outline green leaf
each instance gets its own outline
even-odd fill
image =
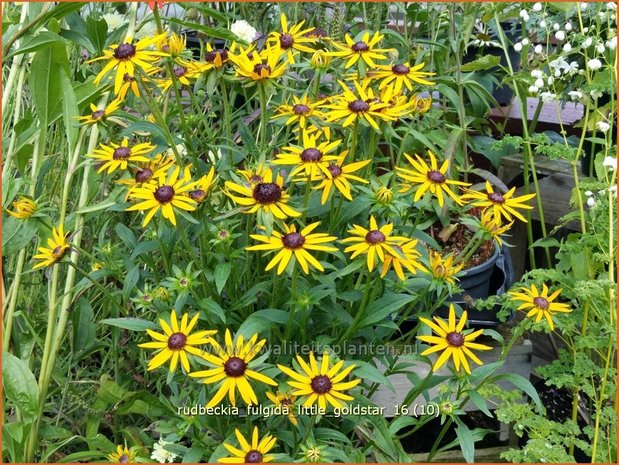
[[[131,124],[125,129],[121,132],[120,137],[132,137],[135,132],[145,132],[150,134],[151,136],[159,138],[163,141],[167,141],[165,132],[161,128],[161,127],[153,123],[146,121],[138,121]],[[177,137],[176,137],[174,142],[179,143],[183,141]]]
[[[204,450],[198,446],[194,446],[185,453],[182,459],[182,463],[201,463],[201,459],[204,453]]]
[[[115,230],[118,236],[127,247],[128,249],[133,250],[137,245],[137,239],[134,233],[128,227],[121,223],[118,223],[115,228]]]
[[[94,343],[96,338],[96,333],[93,321],[94,314],[90,302],[83,297],[79,302],[77,311],[73,312],[72,320],[73,334],[73,353],[76,353],[86,348]]]
[[[487,406],[487,401],[476,391],[470,390],[468,393],[470,399],[477,408],[489,417],[491,418],[493,417],[489,410]]]
[[[222,294],[221,293],[230,275],[231,271],[231,264],[228,262],[224,262],[218,264],[215,269],[215,273],[214,273],[216,289],[218,294]]]
[[[395,390],[390,380],[373,365],[369,363],[360,360],[356,360],[355,363],[357,366],[353,372],[356,377],[386,386],[393,391]]]
[[[38,231],[38,222],[30,219],[25,220],[12,217],[4,218],[2,228],[2,256],[9,256],[13,255],[28,245],[31,241]]]
[[[124,281],[122,293],[126,301],[129,296],[135,289],[140,277],[139,266],[136,266],[130,270],[127,274]]]
[[[108,375],[103,375],[101,378],[101,384],[97,392],[97,398],[102,400],[109,405],[114,405],[127,397],[131,393],[122,387],[117,383]]]
[[[540,398],[536,390],[529,380],[520,375],[512,373],[504,373],[497,376],[493,381],[504,380],[509,382],[528,395],[532,399],[536,406],[540,414],[543,414],[544,408]]]
[[[207,315],[213,315],[220,319],[222,323],[226,324],[226,317],[224,311],[218,303],[209,298],[205,298],[200,301],[198,305],[201,310],[204,310]]]
[[[33,155],[34,145],[28,143],[23,145],[15,152],[14,157],[17,168],[22,176],[27,176],[26,170],[29,163]]]
[[[130,317],[126,317],[122,318],[110,318],[101,320],[100,323],[116,327],[133,331],[144,331],[147,329],[155,330],[160,329],[156,323],[142,319],[138,318]]]
[[[465,64],[461,66],[461,72],[470,72],[474,71],[487,70],[495,67],[500,64],[500,57],[491,55],[485,55],[471,62]]]
[[[105,43],[107,36],[107,28],[108,30],[107,22],[103,18],[99,20],[94,19],[92,16],[88,16],[86,23],[86,29],[88,37],[93,45],[95,49],[97,55],[101,55],[103,50],[105,47]]]
[[[388,294],[371,303],[365,308],[363,312],[365,316],[360,320],[357,330],[380,322],[386,319],[387,317],[415,299],[414,296],[406,294]]]
[[[25,41],[16,49],[5,57],[2,59],[7,60],[17,55],[34,52],[55,42],[58,42],[64,45],[64,39],[58,34],[48,31],[43,31]]]
[[[39,396],[39,392],[37,382],[26,361],[18,358],[8,352],[3,352],[2,359],[2,373],[3,391],[6,398],[16,406],[19,411],[24,422],[28,423],[37,417]]]
[[[224,28],[213,28],[197,23],[187,21],[172,17],[169,17],[168,20],[172,23],[179,24],[193,30],[201,32],[209,36],[214,38],[218,38],[226,40],[230,42],[239,41],[238,37],[233,33],[229,30]]]
[[[76,452],[65,456],[60,459],[56,460],[58,464],[59,463],[67,463],[90,462],[98,462],[103,461],[105,455],[100,452],[94,451],[82,451],[80,452]],[[102,460],[95,460],[100,459]]]
[[[463,456],[467,463],[473,463],[474,461],[475,448],[473,435],[468,427],[457,418],[458,427],[456,429],[456,434],[458,438],[460,446]]]
[[[272,328],[279,327],[284,324],[287,324],[289,317],[289,313],[283,310],[271,309],[265,309],[252,313],[241,325],[238,331],[239,334],[243,334],[244,336],[249,338],[255,334],[259,334]]]
[[[59,77],[61,72],[64,72],[63,67],[68,67],[68,62],[65,48],[62,44],[55,42],[37,51],[34,56],[32,62],[29,82],[34,105],[39,118],[41,127],[47,127],[53,116],[60,101],[61,93],[61,82]]]
[[[73,151],[76,144],[79,128],[79,122],[77,119],[79,113],[77,101],[74,90],[70,81],[66,74],[62,70],[59,75],[62,91],[62,97],[61,101],[65,132],[68,144],[69,150]]]

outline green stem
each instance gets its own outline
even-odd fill
[[[260,81],[258,84],[259,95],[260,111],[260,147],[260,158],[259,163],[262,164],[266,161],[267,143],[268,111],[267,103],[266,84]]]

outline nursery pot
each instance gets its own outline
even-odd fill
[[[493,273],[495,265],[499,257],[499,249],[495,246],[493,255],[485,262],[466,270],[460,275],[459,280],[460,287],[463,289],[463,293],[453,296],[453,300],[461,300],[465,294],[474,298],[484,298],[489,295],[490,279]]]

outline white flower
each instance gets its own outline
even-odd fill
[[[569,91],[568,94],[572,100],[582,99],[583,96],[582,92],[578,91]]]
[[[524,38],[521,42],[523,46],[529,45],[530,42],[528,38]]]
[[[107,22],[109,32],[113,31],[122,27],[125,23],[125,17],[117,13],[107,13],[103,15],[103,19]]]
[[[547,24],[545,20],[541,20],[539,24],[540,28],[546,28]]]
[[[600,60],[598,59],[592,59],[587,62],[587,68],[592,71],[595,71],[601,68],[602,66],[602,64]]]
[[[571,52],[572,48],[571,44],[567,43],[563,46],[563,50],[566,54],[567,53]]]
[[[587,3],[582,3],[578,2],[577,5],[579,5],[581,11],[585,11],[587,9],[588,5]]]
[[[542,52],[543,49],[541,44],[539,44],[535,46],[534,51],[537,54],[543,53]]]
[[[596,128],[600,131],[604,133],[605,133],[610,129],[610,125],[606,122],[602,121],[600,121],[596,123]]]
[[[553,84],[554,82],[554,78],[553,76],[549,76],[547,79],[547,83],[549,86]]]
[[[611,168],[614,172],[617,168],[617,157],[608,156],[606,158],[605,156],[603,163],[601,164],[605,167]]]
[[[531,76],[534,78],[539,78],[543,77],[543,73],[541,70],[537,69],[531,71]]]
[[[566,23],[565,28],[566,31],[571,31],[573,27],[572,27],[571,23],[567,22],[569,23]]]
[[[593,196],[593,192],[589,190],[588,190],[584,192],[585,195],[589,197],[592,196]]]
[[[605,44],[607,48],[611,50],[615,50],[617,45],[617,38],[616,36],[607,41],[606,44]]]
[[[540,95],[540,97],[543,103],[547,103],[552,101],[556,99],[556,95],[554,93],[550,92],[542,92]]]
[[[590,90],[590,95],[592,99],[597,99],[602,96],[602,92],[596,90],[592,90],[591,92]]]
[[[616,199],[617,195],[617,185],[613,185],[607,189],[610,191]]]
[[[555,33],[555,38],[560,41],[563,41],[565,38],[565,32],[560,30]]]
[[[593,197],[589,197],[587,200],[587,205],[591,208],[595,206],[596,204],[596,202],[594,198]]]
[[[617,6],[616,3],[612,2],[608,2],[607,5],[607,9],[610,10],[616,10]]]
[[[556,31],[558,31],[560,29],[560,25],[558,23],[554,23],[553,25],[553,29]]]
[[[520,42],[516,42],[518,43],[514,44],[514,50],[517,52],[521,52],[522,48],[522,44]]]
[[[590,47],[592,45],[593,41],[594,40],[590,37],[588,37],[582,44],[583,47],[586,48]]]
[[[238,37],[243,40],[249,43],[253,42],[257,36],[257,30],[246,21],[244,20],[236,20],[230,27],[230,31]]]
[[[538,2],[534,4],[532,8],[533,10],[533,11],[537,12],[541,11],[543,7],[541,3]]]
[[[537,78],[534,84],[534,85],[539,88],[544,86],[544,80],[541,78]]]
[[[172,463],[177,456],[177,455],[164,449],[164,445],[173,444],[160,438],[158,442],[153,445],[153,451],[150,458],[160,463],[165,463],[167,462]]]
[[[529,20],[529,16],[527,11],[523,9],[523,10],[520,11],[519,15],[525,22]]]
[[[539,89],[537,86],[533,85],[530,86],[529,86],[528,90],[530,94],[536,94],[539,90]]]
[[[585,34],[589,32],[589,27],[585,27],[582,29],[582,33]]]
[[[597,52],[601,54],[604,53],[606,48],[604,44],[603,43],[599,43],[596,48]]]

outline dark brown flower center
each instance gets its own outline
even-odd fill
[[[227,50],[223,49],[216,49],[214,50],[206,53],[205,56],[205,61],[206,61],[210,63],[214,62],[218,54],[220,58],[222,63],[226,62],[228,59],[228,54]]]
[[[200,189],[195,189],[197,190],[190,191],[188,195],[189,195],[189,197],[196,201],[200,201],[205,198],[206,193],[204,190]]]
[[[133,82],[135,80],[132,76],[127,73],[126,72],[123,76],[123,81],[127,83]]]
[[[348,106],[349,110],[355,113],[365,112],[369,110],[369,104],[365,102],[362,100],[358,99],[351,102],[350,102]]]
[[[259,451],[255,450],[251,450],[246,454],[245,459],[245,463],[262,463],[263,457],[263,456]]]
[[[278,184],[270,182],[272,183],[259,183],[254,187],[253,192],[253,197],[258,203],[265,204],[271,204],[275,203],[280,200],[282,196],[282,192],[281,188]]]
[[[333,178],[336,178],[342,174],[342,169],[340,166],[333,164],[329,164],[329,167],[328,165],[327,169]]]
[[[286,234],[282,238],[282,242],[284,246],[288,249],[298,249],[302,247],[305,242],[305,238],[300,233],[295,232]]]
[[[224,370],[227,376],[234,377],[240,377],[244,375],[247,368],[247,364],[241,358],[235,357],[230,357],[224,364]]]
[[[164,185],[157,188],[154,192],[154,196],[157,201],[163,204],[170,202],[173,198],[175,194],[175,190],[172,186]]]
[[[303,150],[300,155],[301,160],[306,163],[311,162],[317,162],[321,160],[323,155],[322,152],[315,148],[309,148],[304,150]]]
[[[329,377],[324,375],[320,375],[315,377],[311,381],[311,387],[313,391],[317,394],[325,394],[330,391],[332,387],[332,383]]]
[[[328,34],[326,30],[322,28],[318,27],[317,27],[310,31],[305,34],[306,37],[321,38],[328,37]]]
[[[119,147],[114,150],[114,151],[112,156],[114,160],[124,160],[128,159],[131,155],[131,151],[130,148],[126,147]]]
[[[167,345],[170,350],[181,350],[185,345],[187,340],[187,336],[182,333],[174,333],[169,337]]]
[[[448,344],[452,347],[460,347],[464,345],[464,337],[458,332],[451,332],[447,334],[446,339]]]
[[[397,64],[393,66],[392,67],[392,72],[395,74],[400,75],[404,75],[409,73],[410,69],[409,67],[403,64]]]
[[[118,463],[129,463],[129,456],[126,454],[124,454],[120,456],[118,460]]]
[[[261,76],[263,75],[262,70],[266,70],[266,73],[264,74],[269,75],[271,72],[271,68],[269,65],[265,64],[258,64],[254,66],[254,73],[259,74],[257,75]]]
[[[302,104],[295,104],[292,109],[293,113],[296,115],[305,115],[310,112],[310,108],[306,105]]]
[[[153,175],[153,171],[149,168],[142,168],[137,171],[135,175],[135,180],[136,182],[141,183],[148,181],[152,176]]]
[[[103,110],[96,110],[96,111],[92,113],[92,119],[97,120],[101,118],[105,115],[105,111]]]
[[[58,258],[63,256],[66,250],[67,249],[63,246],[58,246],[53,249],[52,254],[54,257]]]
[[[262,176],[255,174],[251,176],[250,181],[252,183],[259,183],[263,181],[263,180]]]
[[[280,45],[282,49],[287,49],[293,46],[294,42],[294,39],[292,35],[288,33],[285,33],[280,35]]]
[[[550,304],[546,298],[540,297],[538,296],[533,299],[533,302],[536,308],[543,310],[547,310],[548,309]]]
[[[440,184],[444,183],[446,179],[444,175],[439,171],[435,170],[429,170],[427,174],[427,179],[436,184]]]
[[[372,230],[367,233],[365,237],[365,241],[370,244],[378,244],[384,242],[386,239],[385,235],[379,230]]]
[[[118,60],[128,60],[132,58],[136,53],[136,49],[134,45],[125,43],[118,46],[114,52],[114,57]]]
[[[359,53],[369,51],[370,48],[369,45],[362,41],[358,41],[360,42],[357,42],[351,46],[352,51]]]
[[[176,77],[181,77],[185,75],[187,71],[186,68],[182,67],[178,67],[174,69],[174,73]]]
[[[504,197],[500,194],[495,192],[493,193],[489,193],[487,196],[490,201],[496,204],[503,204],[505,201]]]

